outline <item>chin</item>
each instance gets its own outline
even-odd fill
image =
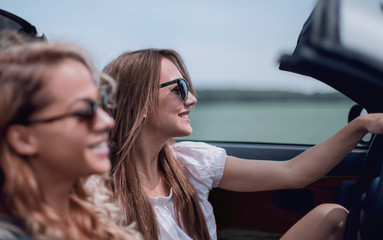
[[[191,135],[193,133],[191,132],[183,132],[179,133],[174,134],[174,136],[172,137],[178,138],[187,137]]]
[[[109,158],[101,160],[94,164],[92,168],[93,170],[93,174],[101,174],[108,173],[111,169],[111,163],[109,159]]]
[[[193,131],[192,128],[189,129],[183,132],[183,136],[181,137],[186,137],[191,135]]]
[[[179,138],[186,137],[191,135],[193,131],[190,125],[189,126],[185,126],[174,128],[173,129],[170,135],[173,137]]]

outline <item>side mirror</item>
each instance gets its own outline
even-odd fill
[[[348,117],[348,122],[350,122],[359,116],[366,114],[368,114],[368,111],[360,105],[356,104],[357,105],[352,106],[349,112]],[[364,146],[369,146],[373,138],[373,135],[369,133],[358,143]]]

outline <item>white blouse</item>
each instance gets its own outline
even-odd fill
[[[214,187],[217,187],[222,177],[227,155],[224,149],[200,142],[181,142],[173,144],[173,151],[177,160],[181,163],[185,173],[191,183],[194,187],[198,196],[200,205],[205,217],[211,238],[212,239],[217,239],[216,230],[216,225],[212,207],[208,200],[209,191]],[[165,197],[162,196],[151,199],[160,229],[160,240],[171,240],[176,239],[187,240],[191,239],[184,230],[183,228],[178,226],[174,213],[174,207],[172,197],[172,190],[170,190],[169,196]]]

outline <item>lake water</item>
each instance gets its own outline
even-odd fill
[[[290,101],[267,101],[227,103],[198,103],[196,107],[191,113],[189,117],[193,128],[193,134],[185,139],[221,141],[260,142],[286,143],[309,144],[316,144],[328,138],[341,128],[347,124],[348,113],[353,104],[351,101]]]

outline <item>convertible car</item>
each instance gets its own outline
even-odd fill
[[[304,188],[257,193],[237,193],[216,189],[211,192],[210,198],[215,210],[219,239],[258,239],[277,239],[302,216],[319,204],[328,202],[339,203],[349,209],[350,213],[347,221],[344,239],[383,239],[383,187],[382,183],[383,137],[379,135],[363,140],[341,163],[320,180]],[[356,105],[351,108],[348,121],[365,112],[383,112],[383,2],[376,0],[320,0],[304,24],[293,53],[281,55],[279,69],[311,77],[330,86],[354,101]],[[250,159],[265,159],[282,161],[293,157],[310,147],[306,145],[251,143],[211,142],[225,148],[229,154]]]
[[[298,220],[317,205],[330,202],[341,204],[350,210],[344,239],[383,239],[383,187],[382,182],[383,136],[373,136],[364,140],[337,166],[323,178],[305,188],[253,193],[238,193],[217,189],[212,190],[209,199],[213,205],[217,223],[219,239],[277,239]],[[357,104],[350,109],[348,119],[350,121],[363,112],[383,112],[383,28],[383,2],[378,0],[320,0],[303,26],[294,51],[281,56],[279,66],[281,70],[311,77],[310,81],[320,81],[330,86]],[[211,141],[209,143],[225,148],[230,155],[251,159],[265,159],[277,161],[283,161],[291,158],[306,150],[311,145],[220,141]],[[38,38],[35,28],[24,20],[4,11],[0,11],[0,28],[11,28]]]

